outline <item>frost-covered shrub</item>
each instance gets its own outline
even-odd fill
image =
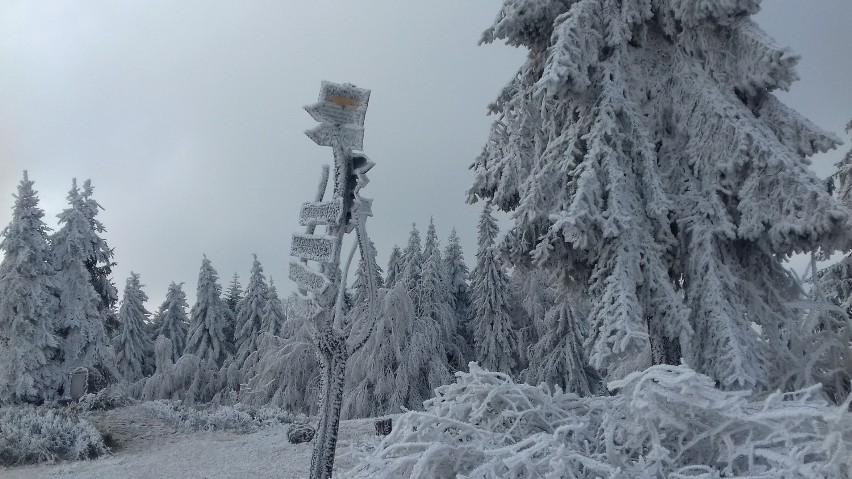
[[[270,407],[256,409],[240,404],[233,406],[222,406],[210,408],[196,408],[185,405],[180,401],[157,400],[144,403],[143,407],[156,417],[181,430],[193,432],[198,431],[230,431],[242,433],[254,432],[259,428],[285,423],[291,423],[295,420],[293,416],[278,408]]]
[[[91,459],[107,453],[100,433],[89,423],[66,410],[20,406],[0,408],[0,465],[8,466],[58,460]]]
[[[90,393],[80,397],[77,408],[84,411],[99,410],[110,410],[129,405],[135,402],[128,394],[125,383],[116,383],[105,388],[95,393]]]
[[[848,412],[849,402],[837,407],[820,400],[817,386],[787,394],[774,394],[761,401],[750,400],[748,392],[724,392],[716,388],[711,379],[684,366],[655,366],[608,384],[610,389],[620,391],[616,396],[583,398],[543,385],[515,384],[506,374],[487,372],[471,362],[470,373],[456,373],[457,382],[437,389],[435,397],[425,402],[425,412],[411,411],[396,419],[392,433],[381,441],[374,452],[364,456],[349,477],[445,477],[490,478],[499,477],[636,478],[640,477],[699,478],[739,477],[760,478],[798,477],[845,478],[852,474],[852,413]]]

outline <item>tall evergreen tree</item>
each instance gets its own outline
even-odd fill
[[[184,353],[194,355],[204,361],[211,362],[220,368],[233,352],[233,346],[231,338],[226,337],[225,330],[231,319],[230,310],[220,296],[221,287],[218,283],[218,276],[209,259],[205,255],[200,269],[197,288],[196,301],[191,310],[188,337]]]
[[[407,246],[403,252],[402,261],[402,272],[400,279],[405,285],[415,307],[415,311],[419,311],[419,290],[421,278],[422,262],[423,257],[420,234],[416,227],[413,223]]]
[[[119,321],[122,325],[119,335],[114,340],[117,359],[117,368],[127,382],[135,382],[153,373],[153,342],[147,329],[148,317],[150,313],[144,308],[144,303],[148,298],[142,289],[138,274],[131,272],[131,276],[127,279],[118,316]]]
[[[849,213],[830,197],[822,182],[809,169],[806,157],[834,146],[835,140],[781,103],[772,93],[794,82],[796,58],[774,44],[750,18],[760,8],[757,1],[598,0],[560,1],[506,0],[494,24],[483,34],[483,42],[501,41],[529,49],[528,59],[500,96],[493,110],[498,116],[485,149],[473,166],[475,177],[470,198],[490,198],[499,209],[513,212],[514,227],[506,239],[506,248],[514,263],[532,262],[586,284],[590,305],[588,350],[591,363],[608,381],[657,363],[685,362],[728,388],[774,387],[795,359],[787,349],[794,311],[789,307],[791,277],[781,262],[792,252],[843,249],[850,241]]]
[[[372,264],[375,266],[371,272],[367,272],[367,263],[363,257],[359,260],[359,264],[356,273],[355,279],[352,285],[354,292],[354,304],[357,305],[363,304],[367,299],[369,294],[367,290],[367,283],[364,278],[368,274],[372,274],[377,288],[383,287],[382,271],[376,260],[376,247],[370,239],[370,246],[368,254],[372,255]]]
[[[188,305],[185,294],[182,288],[183,283],[177,284],[173,282],[169,286],[166,297],[159,309],[155,319],[153,339],[163,336],[169,340],[168,344],[171,348],[170,357],[171,363],[176,363],[183,354],[186,343],[189,320],[187,313]]]
[[[243,298],[243,291],[242,286],[239,280],[239,275],[235,272],[229,285],[225,298],[226,303],[234,315],[236,315],[238,303]]]
[[[81,367],[88,368],[90,381],[96,389],[119,377],[115,365],[115,353],[106,335],[105,326],[109,321],[108,310],[104,308],[103,299],[92,284],[92,275],[88,269],[93,253],[92,223],[84,208],[80,208],[81,197],[75,183],[68,195],[70,206],[58,215],[61,228],[52,236],[52,260],[59,305],[56,316],[56,330],[59,337],[59,354],[60,368],[66,376],[74,369]]]
[[[267,305],[269,294],[262,266],[255,254],[250,278],[244,295],[237,307],[238,312],[235,323],[236,327],[234,341],[236,351],[235,362],[242,370],[243,364],[251,353],[257,350],[259,336],[263,322],[263,313]]]
[[[454,228],[450,235],[443,255],[445,276],[450,297],[450,302],[455,314],[458,327],[458,333],[462,335],[468,343],[472,343],[472,337],[469,331],[468,322],[470,308],[469,277],[469,270],[465,262],[459,238]]]
[[[510,286],[509,279],[495,251],[495,240],[499,230],[491,212],[491,204],[487,201],[480,217],[478,228],[478,242],[477,263],[471,275],[472,291],[472,316],[475,356],[481,366],[489,370],[503,372],[509,374],[515,372],[518,357],[517,340],[510,311]]]
[[[228,338],[233,338],[236,333],[236,326],[235,322],[238,314],[239,303],[243,296],[243,291],[242,286],[239,281],[239,275],[235,272],[230,283],[224,299],[230,310],[231,314],[231,320],[228,324],[225,331]]]
[[[105,227],[97,218],[98,212],[104,208],[92,197],[94,190],[90,180],[86,180],[83,184],[82,191],[71,199],[72,207],[79,209],[88,221],[89,226],[88,235],[84,242],[86,244],[85,261],[86,268],[89,272],[92,284],[100,299],[98,308],[105,319],[105,326],[107,337],[111,338],[116,334],[121,326],[116,317],[115,308],[118,301],[118,291],[110,277],[115,262],[113,261],[114,253],[102,236],[106,231]],[[72,191],[77,189],[76,180],[72,180]]]
[[[583,396],[591,395],[598,391],[600,381],[595,371],[587,362],[583,346],[587,333],[585,324],[587,313],[582,306],[583,302],[567,293],[548,310],[544,318],[545,330],[538,340],[530,349],[529,367],[526,371],[525,380],[531,384],[546,383],[559,385],[563,390],[570,391]]]
[[[346,417],[363,417],[394,413],[402,408],[415,409],[422,408],[422,402],[433,395],[434,388],[451,381],[440,329],[437,323],[429,317],[417,317],[414,307],[404,283],[398,282],[391,288],[380,291],[378,318],[361,318],[376,323],[372,333],[365,344],[349,358],[346,390],[341,413]]]
[[[271,278],[270,277],[267,302],[262,314],[262,322],[261,331],[273,335],[281,335],[283,327],[287,320],[285,308],[277,292],[277,290]]]
[[[804,317],[801,325],[805,328],[799,336],[802,352],[812,356],[822,353],[822,357],[810,363],[817,365],[814,379],[822,383],[826,394],[837,402],[843,402],[850,393],[852,374],[852,294],[852,254],[848,254],[838,262],[818,272],[812,296],[817,302],[828,301],[836,308],[815,309]],[[836,164],[837,170],[832,179],[838,179],[836,196],[846,206],[852,208],[852,149],[850,149],[841,161]],[[852,120],[846,126],[846,133],[852,133]]]
[[[11,222],[1,231],[0,251],[4,252],[0,266],[0,403],[43,400],[53,396],[59,372],[52,362],[58,345],[53,322],[56,305],[51,286],[52,278],[52,269],[49,262],[48,228],[42,220],[44,213],[38,206],[39,200],[25,171],[17,190]]]
[[[403,266],[402,257],[403,259],[402,253],[398,245],[395,244],[390,255],[387,270],[386,279],[384,283],[386,288],[392,288],[401,276]]]
[[[441,338],[443,346],[447,353],[447,361],[453,371],[462,370],[466,365],[471,354],[466,340],[458,332],[458,322],[454,310],[451,304],[452,299],[447,285],[446,274],[434,222],[430,220],[422,257],[423,261],[421,276],[421,284],[418,292],[419,296],[419,308],[418,315],[435,321],[441,332]]]

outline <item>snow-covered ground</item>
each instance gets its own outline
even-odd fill
[[[0,469],[0,479],[44,479],[49,478],[78,479],[135,479],[178,478],[182,479],[245,478],[259,479],[272,478],[307,478],[313,443],[290,444],[287,439],[288,424],[263,428],[254,433],[244,434],[217,431],[211,432],[183,433],[157,419],[136,405],[95,416],[91,420],[102,433],[109,433],[116,442],[111,455],[96,460],[67,462]],[[354,452],[376,440],[374,419],[341,421],[335,471],[346,471],[354,465],[356,458]]]

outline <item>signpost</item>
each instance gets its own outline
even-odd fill
[[[334,159],[334,182],[332,200],[322,201],[329,172],[325,169],[316,201],[304,203],[300,211],[300,224],[307,227],[305,233],[294,234],[290,254],[298,259],[291,260],[289,275],[300,289],[292,305],[292,312],[308,320],[317,320],[319,358],[322,366],[319,418],[310,471],[310,479],[330,479],[335,454],[345,374],[345,366],[350,353],[345,335],[336,325],[335,314],[341,314],[341,291],[346,285],[340,271],[340,247],[343,235],[357,228],[361,256],[371,262],[374,255],[366,254],[371,243],[366,235],[365,217],[371,216],[371,200],[360,197],[359,191],[368,181],[365,175],[374,164],[360,151],[363,147],[364,123],[370,92],[350,84],[338,84],[322,81],[319,102],[305,107],[306,111],[321,124],[304,133],[319,145],[332,147]],[[375,285],[368,285],[371,315],[375,307]],[[325,234],[315,234],[315,229],[319,225],[325,226]],[[309,266],[309,261],[318,262],[318,270]],[[372,275],[367,275],[369,281],[373,280]]]

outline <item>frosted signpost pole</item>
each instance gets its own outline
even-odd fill
[[[370,91],[348,84],[322,83],[319,102],[304,108],[321,124],[305,133],[318,145],[332,147],[334,158],[334,185],[331,201],[322,201],[328,178],[328,168],[324,169],[316,201],[303,204],[300,213],[300,223],[307,227],[305,234],[294,234],[291,247],[291,255],[298,258],[290,261],[290,277],[300,288],[293,306],[294,313],[308,320],[316,320],[319,355],[322,366],[319,419],[312,457],[310,475],[311,479],[327,479],[331,477],[337,438],[345,374],[345,366],[350,353],[346,334],[340,328],[340,289],[346,285],[340,270],[340,251],[343,235],[357,227],[358,241],[363,257],[373,257],[365,253],[370,246],[365,227],[365,217],[371,215],[370,200],[360,197],[359,191],[368,181],[365,174],[374,164],[360,151],[363,147],[363,127]],[[375,284],[370,288],[370,310],[374,309]],[[325,234],[315,234],[316,225],[325,225]],[[308,261],[318,262],[318,270],[311,266]]]

